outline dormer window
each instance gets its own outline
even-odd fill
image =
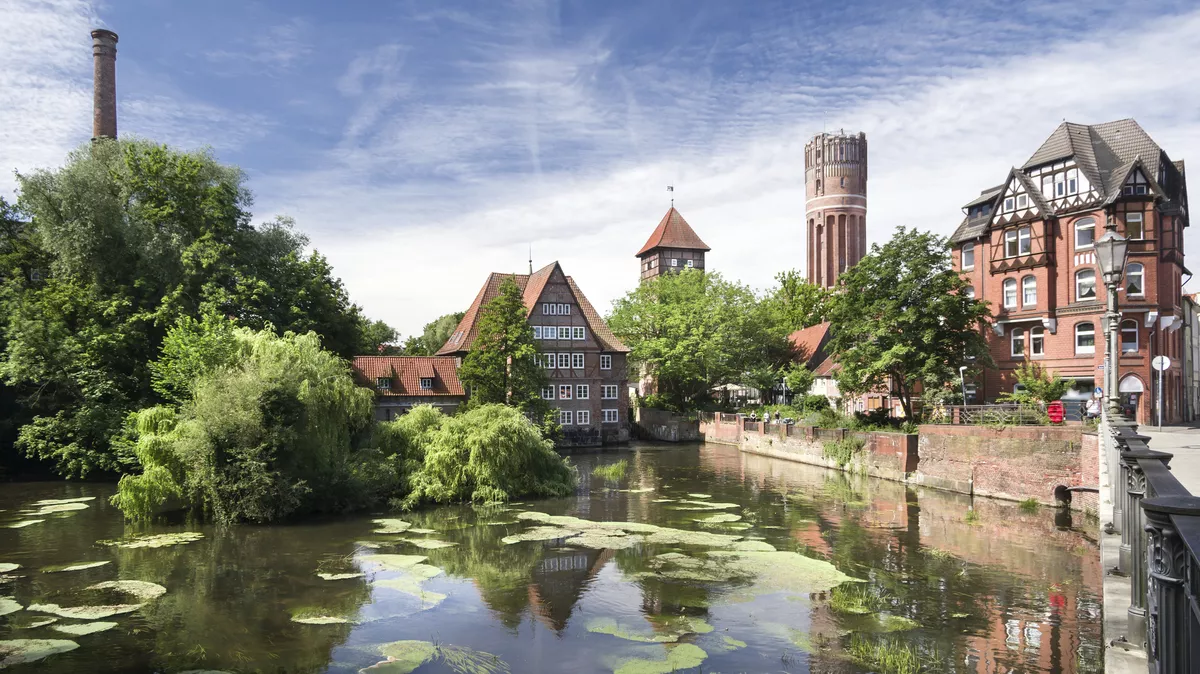
[[[376,389],[383,391],[387,391],[391,390],[391,378],[387,377],[377,377],[376,380]]]
[[[434,379],[431,377],[420,377],[420,388],[424,390],[433,390],[433,383]]]

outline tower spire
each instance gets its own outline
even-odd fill
[[[532,258],[532,247],[530,243],[529,248],[529,274],[531,277],[533,273]]]

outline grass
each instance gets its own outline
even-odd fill
[[[1041,505],[1036,498],[1029,498],[1019,502],[1018,506],[1022,512],[1029,513],[1036,513]]]
[[[824,457],[836,461],[839,466],[843,467],[850,463],[861,451],[866,444],[862,439],[851,437],[833,442],[826,442],[823,446],[823,453]]]
[[[848,583],[836,587],[830,592],[830,609],[837,613],[863,615],[877,612],[884,608],[882,599],[872,593],[865,583]]]
[[[969,509],[964,517],[964,521],[969,524],[976,525],[981,522],[981,518],[976,510],[972,509]]]
[[[614,482],[618,481],[624,478],[628,469],[628,462],[623,459],[614,463],[593,469],[593,474],[598,475],[607,481]]]
[[[858,663],[881,674],[916,674],[922,670],[922,659],[916,649],[899,641],[887,640],[873,641],[854,633],[846,650],[850,657]]]

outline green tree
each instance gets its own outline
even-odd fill
[[[403,351],[402,347],[397,344],[399,336],[396,330],[381,320],[364,322],[361,331],[361,340],[358,350],[358,355],[400,355]]]
[[[422,334],[408,338],[404,343],[403,352],[407,355],[435,355],[448,340],[453,333],[465,314],[465,312],[457,312],[441,316],[424,326]]]
[[[792,363],[785,369],[783,374],[786,385],[793,395],[799,397],[805,397],[811,389],[815,379],[814,375],[804,364],[798,363]]]
[[[1024,404],[1033,403],[1045,404],[1059,400],[1071,389],[1075,387],[1075,379],[1065,380],[1056,373],[1052,374],[1044,370],[1040,363],[1032,362],[1024,362],[1014,371],[1014,375],[1022,390],[1011,392],[1002,392],[998,399],[1002,401]]]
[[[840,367],[837,383],[844,393],[853,395],[886,388],[899,398],[906,416],[913,418],[913,399],[923,387],[941,387],[956,379],[958,365],[974,355],[980,363],[990,362],[982,332],[989,313],[985,304],[965,296],[966,281],[952,268],[946,240],[933,234],[899,227],[888,243],[874,246],[869,254],[839,277],[839,287],[830,308],[831,333],[830,350]]]
[[[661,400],[677,411],[695,410],[709,403],[714,389],[725,384],[740,383],[771,371],[771,377],[778,377],[778,370],[792,360],[793,354],[786,331],[747,287],[727,281],[718,273],[706,273],[700,270],[684,269],[680,273],[666,274],[649,280],[616,301],[608,321],[610,327],[632,350],[630,357],[634,365],[644,365],[657,380]]]
[[[478,323],[477,336],[463,362],[459,372],[460,379],[470,392],[470,405],[475,406],[499,403],[515,407],[536,419],[543,417],[548,406],[541,397],[541,388],[547,384],[548,378],[534,342],[532,326],[527,323],[528,312],[520,290],[512,279],[508,278],[500,285],[498,295],[481,308]]]
[[[798,270],[789,270],[777,274],[775,278],[778,285],[770,291],[765,300],[768,310],[774,314],[774,320],[788,333],[826,321],[832,294],[821,286],[808,282]]]

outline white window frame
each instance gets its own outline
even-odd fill
[[[577,410],[575,416],[575,425],[582,426],[586,426],[590,425],[590,410]]]
[[[972,243],[968,243],[963,246],[961,254],[962,264],[962,270],[973,270],[975,266],[975,245]]]
[[[1032,233],[1030,227],[1022,227],[1017,230],[1018,236],[1018,255],[1027,255],[1031,254],[1032,248]]]
[[[571,326],[558,326],[557,331],[557,338],[560,340],[571,340]]]
[[[612,370],[612,356],[606,354],[600,356],[600,370]]]
[[[590,385],[586,384],[577,384],[575,388],[575,396],[577,400],[586,400],[590,399]]]
[[[571,353],[557,353],[557,365],[558,369],[570,369],[571,359]]]
[[[1017,196],[1016,203],[1017,209],[1022,209],[1027,208],[1028,202],[1028,196],[1025,194],[1021,194]]]
[[[555,400],[555,388],[552,384],[551,386],[546,386],[541,388],[541,398],[544,400]]]
[[[556,354],[552,353],[543,353],[539,355],[541,355],[543,359],[543,365],[544,369],[555,369],[556,365]]]
[[[1088,268],[1084,268],[1076,271],[1075,276],[1075,298],[1077,302],[1082,301],[1093,300],[1097,298],[1096,277],[1096,273],[1094,269]],[[1090,273],[1091,295],[1085,298],[1081,292],[1081,280]]]
[[[567,316],[571,315],[571,305],[567,303],[563,303],[558,305],[559,309],[559,315]]]
[[[1005,198],[1003,207],[1005,212],[1012,212],[1015,208],[1015,197],[1009,197]]]
[[[1036,306],[1037,302],[1037,285],[1036,278],[1030,274],[1021,279],[1021,299],[1023,307],[1027,307]]]
[[[606,385],[602,385],[602,393],[601,400],[614,400],[619,398],[619,393],[618,386],[605,384]]]
[[[1124,217],[1126,236],[1129,240],[1145,240],[1145,225],[1144,214],[1140,212],[1126,212]],[[1135,237],[1128,234],[1129,230],[1129,224],[1136,221],[1139,225],[1139,235]]]
[[[569,384],[560,384],[558,387],[558,399],[563,400],[569,400],[573,399],[573,386]]]
[[[1121,322],[1120,327],[1120,345],[1121,353],[1135,353],[1139,351],[1140,345],[1140,332],[1136,320],[1126,320]],[[1126,342],[1126,335],[1131,332],[1133,336],[1133,340],[1131,344]],[[1131,329],[1126,326],[1132,326]]]
[[[1010,258],[1017,257],[1019,254],[1018,237],[1017,230],[1011,229],[1004,232],[1004,250],[1006,258]]]
[[[1031,329],[1029,341],[1030,342],[1029,355],[1033,357],[1045,356],[1045,330],[1043,326],[1038,326]]]
[[[1015,327],[1011,329],[1010,340],[1010,355],[1015,358],[1025,358],[1025,329],[1020,327]]]
[[[572,328],[572,334],[571,336],[572,340],[586,340],[585,327],[577,326]]]
[[[1066,174],[1067,192],[1068,195],[1073,195],[1078,194],[1079,190],[1078,173],[1078,168],[1072,168],[1067,170]]]
[[[384,390],[391,391],[391,377],[376,377],[376,388],[379,390]]]
[[[1018,289],[1016,279],[1010,279],[1003,280],[1002,286],[1003,298],[1003,304],[1004,308],[1016,308],[1018,305]]]
[[[571,353],[571,369],[583,369],[585,366],[585,354],[581,353]]]
[[[552,306],[548,303],[543,303],[542,306],[542,314],[545,315],[551,315],[550,310],[550,306]]]
[[[688,259],[686,260],[685,261],[685,267],[690,268],[694,268],[694,260],[692,259]]]
[[[1087,355],[1095,353],[1095,342],[1096,336],[1094,323],[1085,321],[1078,323],[1074,326],[1073,331],[1075,342],[1075,354],[1080,355]],[[1091,336],[1091,345],[1081,345],[1080,340],[1081,336]],[[1082,326],[1088,326],[1088,331],[1081,331]]]
[[[542,326],[535,325],[531,327],[533,327],[534,339],[537,340],[541,340],[543,332]]]
[[[421,390],[432,390],[434,387],[434,377],[419,377],[419,386]],[[428,385],[425,383],[428,382]]]
[[[1125,288],[1128,297],[1145,297],[1145,271],[1144,266],[1140,263],[1130,263],[1126,268],[1124,275]],[[1137,277],[1137,293],[1132,290],[1133,286],[1132,281],[1133,277]]]
[[[602,409],[602,423],[619,423],[619,411],[616,409]]]
[[[1088,250],[1094,248],[1095,236],[1095,230],[1096,224],[1094,219],[1090,218],[1084,218],[1074,223],[1074,242],[1076,250]],[[1080,232],[1086,230],[1091,230],[1091,241],[1085,244],[1079,244],[1079,236]]]
[[[572,410],[559,410],[559,424],[562,426],[574,425],[574,416]]]
[[[1055,191],[1054,194],[1055,198],[1059,198],[1066,195],[1066,182],[1065,173],[1061,172],[1057,172],[1054,176]]]

